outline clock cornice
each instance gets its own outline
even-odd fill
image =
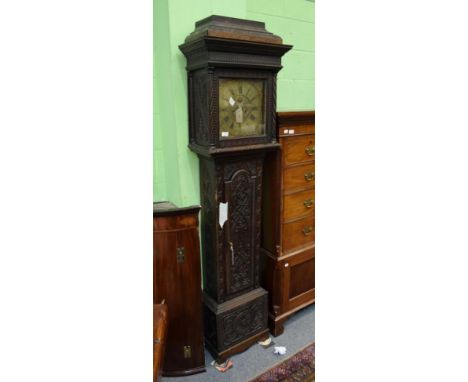
[[[194,70],[206,67],[240,67],[264,69],[278,71],[282,68],[281,63],[281,57],[293,47],[282,43],[281,38],[267,31],[263,22],[244,20],[220,16],[211,16],[196,23],[196,28],[179,47],[187,59],[187,70]]]
[[[266,30],[263,22],[235,18],[216,15],[212,15],[195,23],[195,29],[185,40],[186,43],[208,37],[215,37],[232,40],[239,40],[264,43],[273,44],[282,44],[282,38]]]

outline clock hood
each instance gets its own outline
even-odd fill
[[[281,37],[267,31],[263,22],[213,15],[196,22],[194,30],[179,47],[187,59],[187,70],[192,70],[204,67],[211,66],[255,68],[273,70],[277,71],[281,69],[281,57],[293,47],[283,44]]]

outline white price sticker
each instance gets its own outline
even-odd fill
[[[235,115],[236,119],[236,123],[243,123],[243,114],[242,107],[238,106],[240,107],[236,110]]]
[[[219,224],[222,229],[223,227],[225,222],[227,221],[228,217],[228,202],[224,203],[220,202],[222,203],[219,203]]]

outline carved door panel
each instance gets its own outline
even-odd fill
[[[226,198],[229,202],[227,231],[225,237],[224,253],[226,276],[226,297],[229,299],[254,288],[255,284],[255,277],[254,273],[255,267],[255,248],[254,243],[256,227],[255,220],[256,185],[257,179],[254,165],[248,166],[240,166],[234,170],[231,166],[225,166],[224,179],[224,186]]]

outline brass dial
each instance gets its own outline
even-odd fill
[[[240,137],[265,135],[265,81],[256,79],[219,79],[219,113],[220,139],[226,139]]]

